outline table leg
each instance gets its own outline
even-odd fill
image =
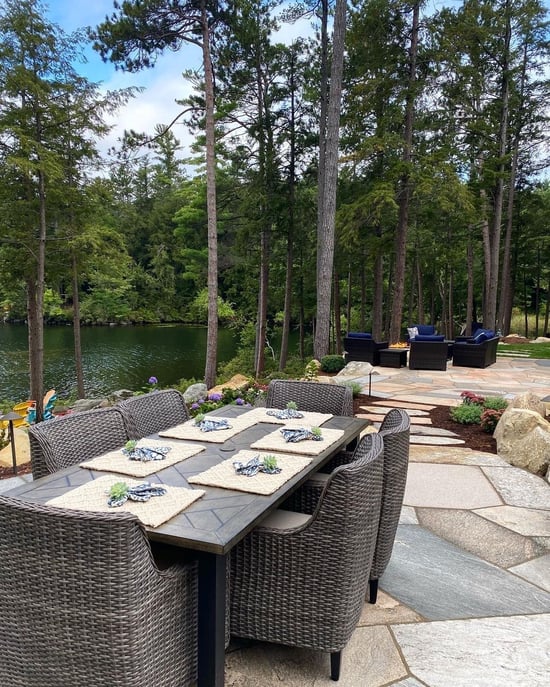
[[[228,563],[226,555],[208,554],[204,553],[199,556],[199,594],[198,649],[198,687],[224,687],[225,634],[226,584],[226,568]]]

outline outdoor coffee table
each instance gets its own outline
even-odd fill
[[[274,431],[274,425],[261,422],[250,427],[222,443],[208,443],[206,439],[201,442],[206,448],[201,452],[163,470],[159,464],[159,471],[146,479],[151,482],[183,487],[199,487],[206,493],[185,510],[156,528],[146,527],[149,539],[193,551],[199,562],[199,651],[198,685],[202,687],[224,687],[226,576],[229,553],[236,544],[336,453],[358,438],[368,421],[352,417],[333,417],[321,427],[343,430],[342,437],[313,457],[311,463],[271,495],[262,495],[229,489],[189,484],[187,478],[203,472]],[[107,473],[74,466],[9,491],[11,496],[43,503]],[[212,413],[229,419],[247,411],[237,406],[228,406]]]
[[[380,358],[380,366],[398,368],[407,366],[407,354],[410,349],[401,347],[402,348],[388,348],[379,350]]]

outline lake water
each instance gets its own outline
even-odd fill
[[[92,397],[122,388],[136,390],[146,387],[149,378],[154,375],[162,387],[173,385],[183,378],[204,378],[207,328],[193,327],[176,324],[118,327],[84,327],[81,335],[86,395]],[[27,327],[23,325],[2,325],[0,327],[0,399],[17,402],[29,398],[28,348]],[[61,397],[75,390],[74,342],[72,326],[45,327],[44,338],[44,389],[54,388]],[[237,341],[233,330],[219,329],[218,362],[225,362],[236,355]]]

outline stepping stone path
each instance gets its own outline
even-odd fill
[[[432,427],[428,412],[436,406],[402,401],[390,401],[391,405],[386,401],[375,402],[371,405],[361,407],[366,413],[359,416],[370,420],[378,426],[382,421],[384,416],[393,408],[401,408],[407,411],[411,419],[410,444],[419,445],[447,446],[452,445],[464,445],[464,441],[448,430]]]

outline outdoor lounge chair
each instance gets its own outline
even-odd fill
[[[154,562],[144,528],[131,513],[95,513],[57,508],[0,496],[0,634],[3,640],[0,655],[0,684],[6,687],[140,687],[179,687],[195,684],[197,667],[197,564],[175,565],[161,571]]]
[[[409,359],[408,365],[410,369],[431,370],[446,370],[448,355],[448,344],[441,336],[442,341],[430,340],[423,340],[420,335],[410,342]]]
[[[379,351],[389,347],[389,341],[377,342],[372,338],[371,334],[358,332],[349,332],[344,339],[345,362],[347,363],[352,361],[367,362],[375,366],[380,364],[380,356]]]
[[[129,438],[122,412],[115,406],[109,408],[95,409],[67,415],[29,426],[29,439],[33,479],[36,479],[118,448],[122,448]]]
[[[353,417],[353,393],[350,387],[316,382],[289,380],[272,380],[267,388],[266,407],[284,409],[289,401],[295,401],[299,410],[326,413],[342,416]]]
[[[455,342],[453,346],[453,366],[460,366],[480,368],[485,368],[495,363],[498,345],[500,338],[499,336],[484,337],[482,334],[478,334],[470,340],[466,341]]]
[[[378,435],[367,435],[361,443],[356,461],[336,469],[330,476],[317,509],[313,515],[276,510],[234,548],[231,558],[231,632],[235,636],[331,652],[331,679],[339,680],[341,653],[353,633],[362,611],[379,520],[383,465],[383,440]]]
[[[131,397],[120,402],[117,406],[123,414],[130,439],[139,439],[159,432],[175,426],[189,420],[190,416],[182,394],[174,389],[166,389]]]

